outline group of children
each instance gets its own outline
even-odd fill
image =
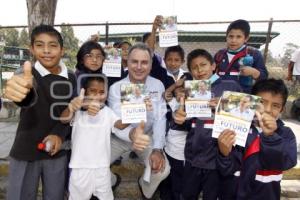
[[[153,55],[151,75],[161,80],[166,88],[164,96],[169,106],[168,123],[166,133],[166,142],[164,150],[171,167],[170,175],[161,186],[161,199],[175,199],[196,200],[201,192],[204,199],[280,199],[280,183],[282,172],[295,166],[297,161],[295,135],[279,118],[280,114],[284,109],[288,94],[283,80],[267,79],[268,74],[261,53],[252,47],[247,46],[250,30],[249,22],[239,19],[230,24],[226,33],[227,48],[218,51],[214,57],[204,49],[195,49],[187,55],[187,72],[182,69],[185,62],[184,50],[180,46],[168,47],[165,52],[164,61],[166,69],[161,66],[156,54]],[[102,47],[97,42],[89,41],[83,44],[77,54],[76,76],[67,69],[60,60],[63,55],[63,42],[60,34],[51,26],[41,25],[33,30],[31,37],[31,51],[36,61],[33,68],[29,62],[25,64],[22,72],[13,76],[7,83],[5,90],[5,97],[14,101],[22,107],[19,126],[11,152],[9,183],[7,199],[35,199],[40,178],[43,185],[43,199],[64,199],[65,182],[69,178],[69,199],[88,199],[93,195],[103,200],[113,199],[110,177],[110,134],[114,128],[123,129],[129,126],[121,121],[106,104],[107,90],[113,83],[127,76],[126,69],[126,54],[131,44],[127,42],[121,43],[122,53],[122,73],[118,80],[102,75],[102,66],[106,55]],[[264,110],[263,114],[257,113],[257,121],[253,121],[245,148],[234,146],[236,133],[231,130],[224,130],[218,139],[212,138],[212,127],[208,125],[213,123],[213,118],[204,120],[196,118],[187,119],[184,107],[185,92],[183,84],[185,80],[210,80],[213,98],[208,102],[213,111],[224,90],[250,93],[261,97]],[[61,144],[70,132],[69,122],[72,124],[72,150],[70,163],[65,151],[60,150]],[[49,153],[40,151],[36,147],[36,143],[51,141],[52,145]],[[252,62],[240,62],[247,56],[252,58]],[[68,165],[71,169],[70,177],[66,174]]]

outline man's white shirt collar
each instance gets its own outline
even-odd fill
[[[38,61],[37,60],[35,64],[35,68],[39,73],[42,77],[43,77],[47,75],[52,74]],[[61,59],[59,65],[61,69],[61,71],[58,75],[62,77],[64,77],[68,79],[68,71],[66,66],[62,61]]]

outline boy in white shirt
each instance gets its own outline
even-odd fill
[[[73,118],[72,141],[72,150],[71,159],[69,165],[71,172],[69,184],[70,200],[76,199],[80,200],[85,199],[89,199],[93,195],[100,199],[109,200],[113,200],[114,199],[111,187],[110,166],[110,155],[111,148],[110,141],[110,137],[113,127],[120,129],[126,128],[126,125],[122,125],[121,121],[109,107],[105,106],[105,102],[107,97],[106,87],[105,86],[106,82],[104,77],[99,76],[97,77],[88,77],[79,96],[73,99],[66,110],[62,113],[62,121],[66,122]],[[99,110],[98,112],[91,112],[91,110]]]

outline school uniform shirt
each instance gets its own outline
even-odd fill
[[[52,157],[46,152],[38,150],[37,146],[44,138],[50,134],[58,135],[63,141],[70,133],[70,128],[68,124],[62,124],[59,119],[62,112],[67,106],[71,99],[73,88],[76,88],[76,81],[73,72],[69,71],[62,61],[59,64],[61,70],[59,74],[52,74],[37,61],[32,69],[33,79],[33,87],[23,101],[16,104],[21,107],[20,119],[16,133],[16,136],[12,148],[10,152],[10,156],[18,160],[33,161],[45,159],[54,159],[59,157],[65,155],[66,151],[60,151]],[[16,73],[22,73],[19,69]]]
[[[147,120],[145,124],[145,133],[147,134],[152,133],[152,137],[153,141],[152,147],[162,149],[165,144],[166,120],[166,103],[163,98],[163,94],[165,90],[164,86],[162,82],[148,75],[145,82],[146,93],[150,95],[149,96],[151,100],[153,111],[147,111]],[[111,109],[115,112],[117,116],[121,117],[121,100],[120,89],[122,84],[126,84],[130,83],[129,75],[127,77],[117,82],[110,87],[109,93],[108,104]],[[130,130],[138,126],[138,123],[129,125],[126,129],[120,130],[114,127],[113,132],[117,137],[123,140],[130,142],[129,135]]]
[[[240,84],[242,88],[245,93],[250,93],[253,83],[253,79],[249,76],[240,76],[240,66],[239,61],[248,54],[253,57],[253,63],[251,66],[258,70],[260,74],[257,80],[265,79],[268,77],[268,73],[265,65],[263,57],[260,51],[252,47],[245,45],[245,47],[235,54],[229,53],[227,49],[222,49],[217,52],[214,57],[215,62],[217,66],[216,67],[216,71],[219,76],[224,80],[233,80]]]
[[[242,200],[246,199],[257,200],[265,199],[280,200],[280,182],[282,178],[282,172],[295,166],[297,162],[297,149],[295,136],[291,129],[285,126],[281,120],[277,120],[277,124],[278,128],[272,136],[266,136],[257,128],[252,125],[247,139],[245,150],[243,147],[243,151],[234,149],[229,156],[225,157],[220,154],[219,153],[217,161],[220,172],[224,171],[228,174],[235,174],[240,177],[236,178],[237,184],[237,198]],[[237,171],[238,168],[241,172]]]
[[[204,120],[196,118],[193,118],[187,121],[186,122],[186,128],[188,131],[184,153],[186,161],[190,162],[192,166],[204,169],[216,169],[216,159],[218,152],[217,140],[214,138],[212,138],[212,133],[213,121],[214,117]],[[214,74],[210,79],[212,80],[211,91],[214,97],[218,97],[222,96],[223,91],[233,91],[240,92],[241,88],[235,81],[229,80],[222,80],[218,75]]]
[[[300,75],[300,49],[297,50],[292,54],[291,61],[294,62],[293,73],[293,75]]]
[[[111,155],[110,135],[115,123],[119,118],[109,107],[105,106],[94,116],[91,116],[85,111],[78,110],[75,114],[72,132],[72,137],[71,141],[72,145],[72,149],[71,158],[69,166],[71,168],[93,168],[110,167],[110,153]]]

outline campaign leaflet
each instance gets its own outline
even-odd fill
[[[107,55],[107,56],[103,64],[102,72],[108,77],[121,77],[121,49],[114,48],[110,48],[105,50]]]
[[[162,47],[167,47],[174,46],[178,45],[178,41],[177,22],[177,16],[166,16],[168,17],[163,17],[163,23],[160,28],[159,31],[159,46]]]
[[[245,147],[246,142],[250,127],[255,114],[256,108],[260,105],[261,98],[257,96],[243,93],[227,91],[224,91],[222,96],[217,106],[216,111],[213,129],[212,137],[217,138],[222,131],[226,129],[230,129],[236,132],[236,142],[235,144],[240,146]]]
[[[139,123],[143,120],[145,123],[146,121],[146,105],[144,101],[146,94],[145,85],[143,84],[137,84],[125,83],[127,84],[122,84],[120,89],[121,95],[121,115],[122,123]]]
[[[186,97],[187,97],[185,101],[185,110],[187,114],[187,118],[195,117],[202,118],[211,118],[212,114],[211,108],[209,106],[209,102],[212,97],[211,90],[211,84],[209,80],[188,80],[190,81],[185,81],[185,87]]]

